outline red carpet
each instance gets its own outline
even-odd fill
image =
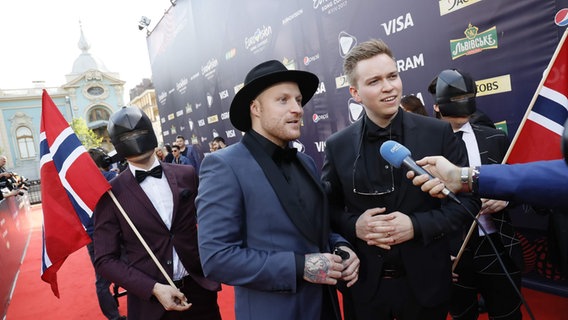
[[[61,298],[57,299],[52,293],[49,285],[40,279],[41,251],[41,205],[32,207],[31,222],[32,234],[24,261],[21,267],[15,290],[7,310],[6,320],[29,320],[42,319],[46,320],[59,319],[75,319],[104,320],[105,318],[99,310],[94,285],[94,271],[89,259],[86,247],[71,255],[63,265],[58,274],[58,281]],[[568,299],[528,289],[522,290],[537,320],[547,319],[568,319]],[[233,288],[225,286],[219,295],[219,303],[224,320],[234,320],[233,303]],[[126,296],[119,299],[121,313],[126,315]],[[478,319],[487,319],[486,313]],[[524,319],[529,319],[525,311]]]

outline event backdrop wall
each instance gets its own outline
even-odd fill
[[[422,99],[431,115],[433,99],[427,91],[428,84],[444,68],[458,68],[468,72],[476,79],[478,87],[477,106],[512,137],[517,130],[564,30],[555,24],[555,15],[560,9],[568,7],[568,0],[333,0],[214,0],[200,1],[178,0],[155,27],[147,39],[162,126],[164,141],[172,143],[179,133],[208,152],[208,142],[216,136],[222,136],[230,144],[239,141],[242,134],[232,126],[229,119],[229,106],[249,70],[260,62],[271,59],[282,61],[288,68],[311,71],[319,76],[320,84],[315,96],[305,107],[301,138],[294,143],[299,150],[312,156],[321,168],[326,137],[362,117],[363,108],[350,98],[347,81],[342,71],[343,57],[357,44],[372,38],[382,38],[394,51],[406,95],[412,94]]]
[[[404,94],[413,94],[422,99],[432,115],[433,99],[426,90],[430,81],[444,68],[458,68],[468,72],[477,80],[479,92],[478,107],[512,136],[516,131],[564,29],[555,25],[554,16],[558,10],[568,6],[568,0],[456,0],[426,1],[404,0],[395,1],[333,0],[216,0],[200,1],[178,0],[157,25],[148,38],[148,46],[165,142],[173,142],[178,133],[208,151],[208,142],[219,134],[231,144],[239,140],[242,134],[232,127],[228,118],[229,105],[242,83],[247,72],[258,63],[270,59],[280,60],[290,68],[308,70],[318,75],[321,82],[317,93],[306,106],[301,138],[297,142],[298,147],[322,164],[326,137],[362,116],[362,107],[350,99],[347,83],[342,71],[342,59],[354,45],[372,38],[380,38],[387,42],[394,51],[404,86]]]

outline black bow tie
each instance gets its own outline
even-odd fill
[[[296,157],[297,149],[295,148],[276,148],[272,156],[273,160],[278,163],[288,162],[289,163],[293,161]]]
[[[375,141],[384,140],[396,140],[397,136],[396,134],[392,134],[390,131],[384,130],[378,130],[376,131],[368,131],[367,134],[367,140],[371,142]]]
[[[138,183],[141,183],[146,177],[151,176],[160,179],[162,176],[162,167],[163,166],[159,165],[148,171],[136,170],[135,171],[135,176]]]

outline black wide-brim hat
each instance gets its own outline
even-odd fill
[[[271,60],[262,63],[253,68],[245,77],[244,86],[238,91],[233,100],[230,107],[230,120],[234,127],[245,132],[251,129],[250,104],[257,96],[269,87],[275,84],[283,82],[296,82],[302,95],[302,107],[308,102],[317,90],[319,83],[318,77],[314,74],[306,71],[296,70],[289,70],[280,62],[275,60]]]

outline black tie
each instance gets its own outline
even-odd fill
[[[297,149],[295,148],[276,148],[272,156],[273,160],[277,163],[289,163],[293,161],[296,157]]]
[[[458,138],[458,145],[462,148],[463,152],[465,152],[467,159],[468,152],[467,154],[467,149],[464,139],[463,141],[463,137],[464,131],[458,131],[453,134]]]
[[[148,171],[136,170],[135,172],[135,176],[138,183],[141,183],[146,177],[151,176],[159,179],[160,178],[162,177],[162,167],[163,166],[159,165],[155,167]]]

